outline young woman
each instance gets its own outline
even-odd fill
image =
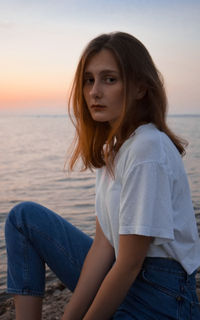
[[[42,298],[44,291],[45,262],[74,294],[65,309],[62,320],[103,320],[110,319],[165,320],[169,319],[194,320],[200,319],[200,308],[196,293],[195,273],[200,264],[200,243],[187,180],[181,157],[184,153],[184,143],[171,132],[166,124],[166,97],[161,77],[148,52],[141,42],[129,34],[118,32],[99,36],[90,42],[83,53],[76,72],[70,103],[73,107],[73,119],[76,129],[76,145],[70,161],[70,170],[75,166],[77,159],[82,158],[83,169],[97,169],[96,186],[96,234],[93,240],[56,214],[38,204],[28,202],[22,203],[13,208],[6,221],[6,234],[8,258],[8,292],[15,294],[16,318],[22,320],[41,319]]]

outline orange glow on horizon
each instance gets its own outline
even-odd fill
[[[50,106],[53,104],[63,104],[67,102],[68,98],[67,92],[65,91],[57,93],[56,92],[52,92],[48,91],[50,92],[33,93],[27,92],[19,92],[15,94],[9,94],[4,96],[0,98],[0,109],[3,109],[12,107],[17,108],[21,106],[39,106],[44,104],[47,105],[49,104]]]
[[[4,83],[0,83],[0,109],[12,108],[16,108],[26,106],[34,106],[49,105],[50,106],[56,104],[66,104],[69,95],[70,87],[70,81],[65,79],[64,80],[59,78],[54,82],[44,78],[39,81],[35,81],[34,79],[27,78],[27,81],[19,81],[23,79],[12,79],[12,81],[5,81]]]

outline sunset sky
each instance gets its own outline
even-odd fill
[[[158,68],[164,76],[169,102],[169,112],[173,114],[178,113],[200,113],[200,39],[199,35],[200,25],[200,0],[194,0],[108,0],[12,0],[0,1],[0,109],[9,111],[23,108],[27,111],[32,110],[38,110],[49,112],[64,113],[67,105],[67,97],[75,68],[81,53],[87,42],[97,35],[105,32],[120,31],[129,32],[141,40],[149,50]]]

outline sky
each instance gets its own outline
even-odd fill
[[[97,1],[89,0],[0,0],[0,110],[6,110],[10,112],[21,108],[26,112],[33,110],[44,112],[54,112],[59,114],[66,112],[67,99],[75,70],[81,53],[88,42],[93,38],[102,33],[116,31],[122,31],[130,33],[142,41],[149,51],[157,67],[164,76],[169,105],[169,114],[200,114],[200,39],[199,35],[200,25],[200,0],[101,0]]]

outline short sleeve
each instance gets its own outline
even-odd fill
[[[120,201],[119,226],[119,234],[135,234],[154,237],[154,244],[159,245],[165,242],[168,242],[174,239],[173,214],[171,199],[170,176],[167,172],[167,170],[164,165],[156,162],[145,162],[137,165],[122,178],[122,187]]]

